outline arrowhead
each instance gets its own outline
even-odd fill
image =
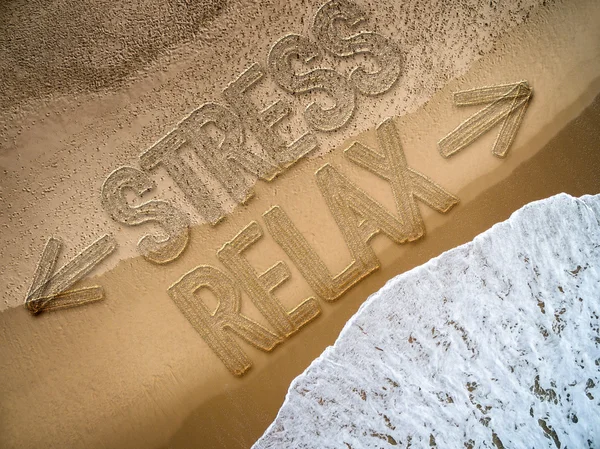
[[[101,286],[94,286],[90,287],[74,290],[64,292],[53,295],[36,298],[29,301],[27,308],[34,314],[37,314],[43,311],[47,311],[73,307],[101,300],[104,298],[104,292]]]
[[[49,239],[36,270],[33,281],[26,298],[25,305],[32,314],[37,314],[45,310],[55,310],[61,308],[72,307],[103,299],[103,290],[99,285],[75,290],[67,290],[89,272],[116,249],[116,240],[106,235],[96,241],[64,266],[60,270],[53,274],[61,246],[60,240],[53,238]]]
[[[454,101],[457,106],[488,104],[487,106],[469,118],[439,142],[439,147],[441,155],[446,158],[451,156],[470,144],[482,135],[502,121],[502,126],[492,152],[496,157],[504,157],[513,141],[527,107],[533,91],[525,80],[518,83],[481,88],[458,92],[454,94]]]

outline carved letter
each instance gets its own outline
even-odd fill
[[[306,120],[310,126],[319,131],[331,131],[339,129],[346,124],[353,114],[355,107],[355,94],[353,89],[342,75],[332,69],[315,69],[303,74],[296,74],[292,67],[292,58],[300,58],[306,63],[321,59],[321,53],[317,45],[311,42],[308,38],[294,34],[283,37],[273,45],[268,57],[268,64],[269,72],[280,87],[291,93],[305,93],[313,91],[323,91],[333,98],[334,106],[324,109],[313,102],[306,109],[304,114]]]
[[[253,221],[229,242],[224,245],[217,253],[218,257],[240,283],[257,308],[273,327],[281,338],[285,338],[294,333],[301,327],[316,317],[320,312],[320,308],[315,298],[308,298],[294,309],[288,312],[274,295],[272,291],[290,276],[289,269],[281,260],[259,276],[241,253],[264,235],[259,225]]]
[[[394,43],[377,33],[364,31],[345,37],[340,35],[337,22],[343,22],[349,30],[356,30],[362,22],[366,21],[366,15],[358,6],[347,0],[332,0],[321,7],[316,14],[313,25],[312,32],[321,45],[332,54],[339,57],[348,57],[358,54],[370,54],[377,62],[379,70],[375,72],[368,72],[361,67],[357,67],[351,72],[350,79],[361,93],[372,96],[384,93],[390,89],[400,76],[402,65],[402,55]]]
[[[272,173],[277,172],[278,168],[259,156],[252,153],[243,147],[244,137],[242,125],[238,117],[225,107],[215,103],[206,103],[188,116],[185,120],[180,123],[179,128],[193,145],[196,154],[203,164],[220,183],[235,202],[244,203],[254,194],[246,182],[241,169],[245,170],[258,178],[272,179]],[[210,122],[225,134],[220,144],[210,137],[205,128]]]
[[[140,156],[140,164],[143,170],[150,171],[160,165],[164,167],[171,178],[183,192],[186,198],[203,218],[214,225],[219,222],[224,215],[224,211],[216,199],[194,170],[187,164],[179,153],[180,148],[188,143],[181,129],[175,129],[160,140]]]
[[[240,311],[241,295],[231,279],[219,270],[211,266],[199,266],[188,273],[168,289],[168,293],[186,318],[222,361],[233,375],[242,376],[251,366],[251,362],[246,355],[228,332],[232,331],[247,342],[264,351],[271,351],[281,340],[259,324],[242,315]],[[195,292],[203,287],[210,289],[218,299],[219,305],[213,314]]]
[[[372,249],[368,244],[369,240],[379,232],[383,232],[396,243],[400,244],[408,241],[409,235],[404,226],[380,204],[334,169],[330,164],[326,164],[317,171],[316,175],[317,183],[342,234],[356,262],[361,267],[357,270],[362,274],[361,278],[380,267],[379,261]]]
[[[159,264],[164,264],[177,259],[187,245],[189,234],[189,223],[186,216],[168,202],[161,200],[152,200],[137,206],[129,206],[126,196],[127,190],[132,190],[139,198],[145,192],[153,189],[157,186],[154,181],[141,171],[131,167],[120,167],[109,175],[103,184],[101,202],[103,207],[116,222],[131,226],[135,226],[151,222],[157,223],[166,234],[166,238],[160,239],[152,235],[145,235],[138,243],[138,250],[146,260]]]
[[[377,134],[380,150],[383,155],[357,142],[345,151],[345,155],[353,162],[363,167],[390,182],[393,190],[398,211],[403,222],[409,233],[409,240],[415,240],[421,237],[425,231],[424,224],[415,199],[416,197],[435,210],[441,213],[446,213],[459,202],[458,198],[449,193],[430,179],[409,167],[401,144],[399,134],[392,119],[387,119],[377,127]]]
[[[264,77],[265,73],[259,64],[255,63],[227,87],[223,92],[224,96],[232,108],[234,108],[245,125],[254,135],[262,147],[271,158],[270,162],[280,168],[279,172],[274,173],[271,179],[318,146],[316,139],[312,134],[306,133],[290,145],[286,144],[278,133],[273,130],[274,126],[291,113],[290,105],[281,101],[277,101],[264,111],[259,111],[255,105],[247,98],[247,91]]]

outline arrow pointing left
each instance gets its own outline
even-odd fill
[[[62,308],[72,307],[103,299],[104,295],[102,287],[95,286],[72,290],[67,290],[86,275],[116,249],[117,243],[114,238],[106,235],[100,238],[56,272],[54,272],[57,260],[62,244],[59,239],[51,237],[48,241],[34,275],[33,281],[26,298],[25,305],[32,314],[37,314],[43,311],[54,310]]]

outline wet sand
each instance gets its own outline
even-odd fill
[[[205,447],[248,448],[273,420],[291,380],[334,340],[344,324],[366,298],[390,278],[472,238],[528,202],[564,191],[573,195],[600,192],[598,140],[600,133],[599,72],[592,58],[598,55],[598,46],[573,32],[567,40],[543,14],[538,24],[521,27],[499,42],[496,51],[476,63],[466,75],[449,83],[428,104],[412,114],[396,119],[410,166],[426,174],[460,198],[461,203],[444,217],[420,205],[428,234],[418,242],[397,247],[384,237],[376,237],[371,243],[383,266],[332,304],[320,301],[321,315],[269,354],[240,342],[254,365],[241,379],[232,376],[181,314],[167,294],[167,288],[199,263],[222,267],[215,256],[217,250],[253,219],[264,226],[261,215],[273,205],[281,205],[311,243],[333,273],[345,268],[349,260],[349,252],[316,186],[313,172],[329,161],[393,212],[395,206],[388,184],[347,161],[341,150],[356,140],[375,147],[374,129],[350,134],[351,139],[324,156],[304,161],[275,183],[257,183],[255,200],[238,208],[216,228],[203,224],[193,228],[189,246],[180,259],[164,267],[150,265],[139,257],[120,257],[115,267],[101,275],[84,280],[81,285],[102,285],[107,293],[104,302],[32,318],[21,306],[0,313],[0,359],[7,361],[1,366],[0,405],[0,442],[7,447]],[[534,98],[507,160],[496,160],[490,153],[494,130],[451,160],[439,158],[435,142],[477,109],[456,110],[451,104],[451,92],[464,88],[515,81],[528,78],[534,88]],[[276,290],[277,297],[290,309],[314,292],[265,230],[265,237],[246,253],[251,263],[260,273],[281,259],[289,265],[292,279]],[[551,18],[564,20],[562,32],[581,19],[581,11],[565,7]],[[244,296],[242,312],[263,324],[266,322]],[[82,221],[72,227],[99,229]],[[538,57],[546,44],[552,51],[543,58]],[[542,62],[553,63],[554,70],[546,71]],[[127,155],[140,150],[132,143]],[[549,41],[537,42],[543,31]],[[378,114],[386,115],[388,109],[379,106]],[[209,295],[202,300],[216,307]],[[39,244],[45,234],[40,231],[36,236]],[[19,303],[20,292],[9,299]]]
[[[405,247],[391,246],[383,236],[374,240],[383,267],[332,304],[321,303],[323,314],[269,355],[242,344],[256,365],[244,377],[236,378],[227,373],[214,355],[202,349],[203,343],[182,317],[177,324],[172,320],[179,316],[177,309],[165,316],[165,307],[175,307],[139,280],[157,276],[153,284],[166,283],[184,270],[178,266],[163,278],[160,270],[144,275],[147,268],[140,259],[121,262],[117,269],[87,283],[100,283],[108,289],[108,298],[130,295],[126,310],[119,306],[119,302],[107,300],[101,303],[33,318],[22,308],[9,310],[0,315],[3,342],[9,341],[10,354],[2,354],[19,376],[8,378],[10,385],[19,387],[3,398],[3,415],[16,411],[20,416],[4,434],[20,440],[18,432],[22,418],[34,423],[28,435],[40,444],[60,441],[67,446],[90,445],[90,437],[99,442],[97,447],[189,447],[191,443],[209,447],[249,447],[262,433],[274,418],[290,383],[327,345],[332,344],[347,320],[367,297],[395,275],[421,264],[444,251],[466,242],[528,202],[562,192],[578,195],[600,192],[598,138],[600,131],[600,97],[530,159],[517,167],[505,166],[508,177],[489,188],[490,176],[478,180],[457,193],[461,199],[476,191],[474,199],[462,202],[447,216],[428,215],[425,219],[428,233],[426,237]],[[98,424],[86,437],[71,430],[80,426],[82,414]],[[198,385],[187,383],[197,369],[205,373],[212,369],[212,380]],[[536,140],[541,140],[551,130],[562,126],[574,111],[566,110]],[[168,430],[177,420],[179,430],[169,439]],[[269,265],[260,257],[274,250],[256,255],[256,265]],[[10,334],[16,330],[27,338],[12,339]],[[177,342],[179,353],[173,353],[172,340]],[[598,82],[589,89],[597,92],[600,86]],[[33,349],[36,358],[24,356]],[[296,287],[299,274],[292,274]],[[189,416],[185,410],[195,409]],[[94,313],[94,322],[87,317]]]
[[[563,192],[576,196],[600,193],[600,140],[600,97],[596,97],[592,105],[566,126],[532,158],[514,170],[509,177],[487,189],[470,201],[461,203],[452,213],[452,217],[428,233],[427,237],[411,245],[411,253],[396,259],[396,249],[392,248],[380,255],[384,268],[370,276],[368,282],[361,283],[344,297],[344,307],[334,306],[335,312],[314,322],[310,330],[319,338],[293,338],[288,344],[287,350],[274,352],[268,366],[259,372],[249,373],[243,385],[207,401],[185,420],[184,424],[164,448],[184,448],[192,442],[203,443],[203,447],[244,448],[250,447],[272,421],[281,405],[290,382],[327,346],[333,344],[346,322],[358,309],[366,297],[379,289],[392,277],[422,264],[445,251],[470,241],[476,236],[496,223],[506,220],[513,212],[528,203]],[[469,186],[457,195],[462,199],[467,192],[480,191],[482,186],[489,185],[489,179],[480,179]],[[242,415],[240,404],[249,404]],[[386,266],[387,259],[395,261]]]
[[[153,310],[150,291],[142,292],[138,283],[131,279],[130,289],[137,294],[130,298],[130,313],[119,310],[119,323],[115,323],[114,305],[110,301],[88,306],[91,310],[79,309],[67,310],[33,319],[22,309],[12,309],[0,315],[3,342],[8,341],[16,328],[30,336],[29,343],[23,339],[14,340],[13,350],[21,352],[20,360],[11,360],[11,354],[3,354],[6,361],[19,363],[21,381],[11,378],[9,383],[21,383],[16,396],[3,396],[2,414],[7,416],[18,407],[14,401],[27,402],[35,408],[20,413],[29,414],[32,435],[47,422],[53,422],[50,432],[38,435],[37,441],[49,443],[58,436],[51,431],[66,432],[69,425],[78,426],[77,421],[70,423],[63,418],[73,414],[73,419],[80,420],[78,408],[91,404],[86,416],[98,409],[99,414],[90,418],[97,422],[110,422],[110,428],[122,429],[117,439],[96,434],[97,440],[115,447],[155,447],[183,448],[195,444],[212,448],[247,448],[258,438],[274,418],[283,400],[290,382],[328,345],[332,344],[347,320],[370,294],[376,291],[391,277],[419,265],[447,250],[470,240],[526,203],[561,192],[576,195],[600,192],[598,137],[600,133],[600,97],[530,159],[516,168],[508,177],[489,188],[490,179],[479,179],[457,194],[462,200],[470,192],[480,192],[471,200],[462,202],[448,216],[437,220],[427,219],[428,235],[399,255],[403,249],[392,246],[378,253],[384,267],[355,287],[334,304],[321,303],[324,314],[272,353],[264,355],[244,345],[257,365],[240,380],[225,372],[212,382],[224,383],[227,391],[211,397],[209,384],[184,388],[180,381],[194,369],[207,369],[208,362],[220,369],[219,361],[208,355],[199,358],[195,352],[202,343],[193,333],[181,331],[188,325],[182,318],[180,326],[160,326],[161,314]],[[161,365],[163,372],[148,378],[145,366],[131,366],[125,358],[119,366],[105,366],[106,360],[115,358],[103,350],[125,355],[133,348],[124,348],[121,342],[142,347],[150,345],[155,349],[139,360],[148,367]],[[110,414],[110,383],[122,392],[131,391],[131,397],[119,398],[121,405]],[[46,360],[23,357],[29,344],[52,351]],[[167,439],[161,421],[176,416],[180,422],[177,432]],[[124,322],[133,328],[143,324],[150,332],[142,342],[137,332],[128,335],[122,328]],[[161,344],[166,334],[178,340],[183,352],[174,358],[169,345]],[[55,408],[53,401],[44,399],[46,388],[51,397],[58,393],[69,404],[67,409]],[[156,407],[140,408],[140,390]],[[68,439],[62,443],[75,448],[87,440]],[[201,404],[188,416],[183,413],[197,401]],[[562,126],[564,118],[558,116],[550,128]],[[143,434],[139,431],[150,423],[156,429]],[[93,323],[85,316],[92,311],[97,318]],[[190,360],[199,360],[195,367],[189,368]],[[130,272],[131,262],[120,266]],[[61,369],[66,363],[71,367],[67,372]],[[12,434],[16,448],[19,436]],[[114,379],[107,385],[105,375]],[[35,378],[38,389],[29,383]],[[54,378],[56,370],[64,377]],[[126,416],[126,421],[119,426],[119,421]],[[160,360],[154,357],[163,350]],[[569,117],[572,111],[565,111],[564,116]],[[36,343],[37,335],[45,337]],[[377,237],[377,244],[386,239]]]

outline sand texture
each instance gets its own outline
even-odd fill
[[[597,404],[600,356],[600,313],[597,295],[600,282],[600,196],[585,196],[579,199],[563,194],[529,204],[473,240],[389,281],[383,288],[369,298],[345,326],[338,339],[293,382],[278,417],[253,448],[329,448],[348,447],[375,448],[411,445],[418,447],[596,447],[600,437],[597,424],[600,418]]]
[[[310,130],[319,145],[269,182],[265,172],[228,177],[229,190],[206,168],[206,155],[192,145],[181,149],[182,160],[192,168],[194,186],[208,185],[206,201],[223,213],[215,226],[207,222],[208,213],[188,198],[164,167],[148,168],[152,161],[139,155],[182,138],[198,139],[192,118],[223,109],[199,109],[208,102],[229,106],[223,91],[255,62],[266,68],[273,43],[292,32],[314,40],[313,19],[323,2],[91,2],[2,2],[0,16],[6,25],[0,31],[0,228],[0,361],[0,446],[12,448],[130,448],[169,447],[250,448],[274,419],[292,381],[337,338],[343,326],[367,298],[391,278],[472,239],[529,202],[563,192],[577,196],[600,193],[598,140],[600,117],[600,4],[594,1],[568,2],[521,1],[492,3],[417,1],[359,3],[368,19],[360,26],[398,45],[402,62],[399,79],[384,93],[373,96],[356,89],[353,114],[333,117],[347,123],[334,131],[317,130],[331,124],[317,114],[311,126],[304,111],[311,101],[326,106],[331,99],[322,92],[291,94],[276,84],[276,75],[266,75],[248,94],[258,110],[280,101],[289,100],[291,115],[274,126],[287,143]],[[235,376],[195,327],[200,305],[214,313],[222,302],[206,288],[190,299],[174,300],[172,287],[199,266],[210,266],[228,276],[239,291],[241,314],[263,329],[257,346],[229,333],[248,363]],[[453,97],[455,92],[510,83],[529,86],[532,94],[504,159],[491,154],[500,124],[450,157],[442,157],[438,142],[486,105],[459,106]],[[78,307],[33,315],[23,306],[49,238],[62,242],[55,269],[63,266],[104,235],[108,236],[98,265],[71,288],[101,287],[103,300]],[[151,263],[139,242],[145,235],[165,236],[156,223],[135,224],[131,216],[117,223],[105,208],[108,200],[101,192],[110,173],[125,165],[145,177],[138,196],[131,188],[125,195],[129,205],[140,206],[150,201],[168,201],[178,212],[169,216],[173,227],[190,225],[184,250],[156,253],[174,260],[163,264]],[[397,129],[394,151],[404,155],[398,173],[418,172],[445,190],[453,207],[431,207],[419,200],[410,212],[399,210],[393,183],[352,161],[345,151],[353,147],[385,152],[377,129],[384,121]],[[346,196],[322,193],[342,185],[328,182],[327,173],[341,176],[380,204],[383,216],[400,222],[403,212],[422,216],[423,232],[404,236],[396,225],[395,240],[378,234],[353,254],[344,233],[354,222],[332,212],[332,199]],[[365,275],[327,290],[289,257],[264,214],[278,205],[332,275],[342,272],[359,254]],[[297,71],[320,68],[338,70],[342,85],[357,64],[370,70],[378,67],[370,56],[343,59],[324,52],[319,59],[291,63]],[[251,155],[265,157],[266,146],[246,124],[238,135]],[[262,281],[272,287],[260,291],[249,285],[248,277],[275,267]],[[242,265],[232,249],[217,253],[232,241],[249,246],[243,253],[248,265]],[[302,303],[307,304],[292,321],[276,311],[291,311]],[[208,136],[219,142],[219,130],[209,128]],[[282,308],[263,308],[265,297]],[[230,120],[228,130],[237,132],[235,116]],[[85,295],[93,299],[100,291],[92,288]],[[151,213],[166,207],[152,202]],[[242,204],[245,190],[255,193]],[[49,259],[57,245],[49,245]],[[385,57],[394,64],[395,53]]]

